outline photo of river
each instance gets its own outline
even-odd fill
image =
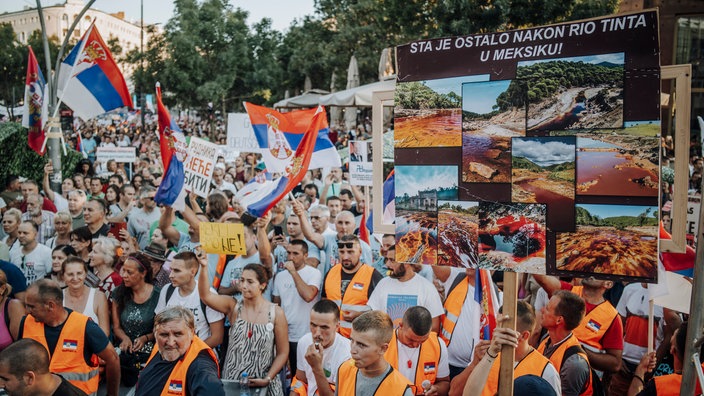
[[[440,201],[438,209],[438,265],[443,265],[468,268],[476,268],[478,261],[478,221],[477,216],[478,202],[458,201]]]
[[[577,195],[632,196],[657,197],[659,187],[658,150],[658,139],[654,138],[629,135],[603,134],[579,134],[577,140]]]

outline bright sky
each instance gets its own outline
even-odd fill
[[[248,24],[251,25],[266,17],[272,19],[273,28],[282,32],[288,28],[294,19],[301,19],[306,15],[314,15],[314,0],[229,0],[229,3],[249,12]],[[110,13],[124,11],[128,20],[138,21],[140,17],[140,0],[98,0],[93,4],[93,8]],[[143,0],[144,6],[144,17],[145,23],[160,23],[165,24],[173,14],[174,6],[172,0]],[[0,2],[0,13],[22,10],[24,6],[36,7],[36,0],[16,0],[12,1],[4,0]],[[48,6],[64,3],[60,0],[42,0],[42,6]]]

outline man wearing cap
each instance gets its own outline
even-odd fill
[[[162,246],[153,242],[146,247],[141,251],[149,258],[151,266],[151,271],[153,275],[152,284],[160,289],[169,283],[169,275],[170,271],[163,266],[168,256],[167,250]]]

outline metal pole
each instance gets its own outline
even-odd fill
[[[694,268],[694,276],[692,288],[692,294],[690,302],[690,313],[687,330],[687,337],[683,365],[683,374],[680,395],[688,396],[694,394],[696,383],[695,379],[696,373],[695,365],[690,358],[698,351],[699,347],[702,343],[702,330],[704,326],[704,316],[702,311],[704,307],[704,228],[704,205],[701,206],[699,216],[699,225],[697,240],[696,258]]]
[[[143,87],[144,69],[144,58],[143,45],[144,41],[143,8],[143,0],[140,0],[140,64],[139,87],[139,95],[140,105],[141,119],[142,129],[143,133],[146,129],[145,118],[145,102],[144,91]]]

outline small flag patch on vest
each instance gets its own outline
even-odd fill
[[[174,393],[181,394],[183,390],[183,385],[181,380],[171,380],[169,384],[168,391],[170,393]]]
[[[587,324],[586,327],[595,332],[597,332],[600,330],[601,326],[600,324],[592,319],[590,319]]]
[[[65,351],[76,351],[78,347],[78,343],[77,340],[71,340],[65,339],[63,342],[62,346],[62,350]]]
[[[424,368],[424,373],[427,374],[432,373],[436,371],[436,366],[435,362],[425,362],[423,366]]]
[[[364,288],[364,284],[360,282],[354,282],[352,286],[354,290],[363,290]]]

